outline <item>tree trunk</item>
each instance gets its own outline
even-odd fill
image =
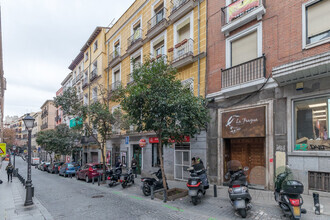
[[[164,168],[163,160],[162,143],[162,139],[161,134],[158,134],[159,143],[158,148],[160,163],[161,170],[162,174],[162,178],[163,184],[165,190],[166,196],[167,198],[167,182],[165,173]]]
[[[105,181],[106,171],[106,164],[104,150],[105,145],[104,141],[101,145],[101,149],[103,164],[103,173],[102,178],[104,184],[106,180]]]

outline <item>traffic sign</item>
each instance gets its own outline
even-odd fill
[[[129,136],[126,136],[125,139],[125,144],[129,144]]]
[[[6,143],[0,143],[0,156],[6,156]]]

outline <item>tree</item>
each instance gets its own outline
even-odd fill
[[[137,126],[137,131],[141,132],[154,131],[159,139],[158,149],[160,157],[160,164],[163,177],[163,183],[166,187],[166,180],[163,163],[162,148],[163,144],[167,144],[173,140],[182,143],[184,136],[194,136],[206,127],[209,118],[206,106],[205,99],[201,97],[195,97],[188,86],[184,86],[176,77],[178,72],[167,63],[165,58],[160,58],[156,60],[146,59],[143,65],[138,66],[132,73],[133,83],[129,85],[125,88],[121,88],[113,98],[120,102],[122,109],[126,112],[128,120],[133,124]]]
[[[89,105],[83,105],[77,97],[76,92],[74,88],[70,88],[63,92],[62,96],[56,97],[54,99],[55,106],[58,107],[60,106],[67,115],[71,115],[76,120],[76,124],[79,124],[78,121],[84,121],[80,126],[76,126],[75,129],[79,130],[81,133],[92,137],[96,144],[98,145],[102,155],[102,160],[104,164],[103,169],[103,182],[105,182],[105,176],[106,170],[105,161],[105,156],[106,142],[110,137],[112,133],[112,124],[115,123],[115,118],[110,111],[109,106],[109,92],[100,85],[98,85],[99,96],[99,100],[95,100]]]
[[[44,148],[45,151],[50,155],[51,161],[52,163],[52,156],[51,156],[56,150],[56,137],[55,130],[53,129],[49,130],[47,130],[38,132],[37,134],[36,141],[38,144],[39,145]]]
[[[8,148],[10,148],[15,144],[16,134],[15,130],[10,128],[4,128],[3,133],[3,137],[4,141],[7,145]]]

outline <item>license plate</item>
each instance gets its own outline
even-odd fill
[[[300,216],[300,213],[301,211],[299,206],[294,206],[293,208],[293,212],[294,216]]]

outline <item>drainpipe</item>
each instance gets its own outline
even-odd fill
[[[200,55],[199,57],[200,51],[200,0],[198,0],[198,98],[200,95]]]

